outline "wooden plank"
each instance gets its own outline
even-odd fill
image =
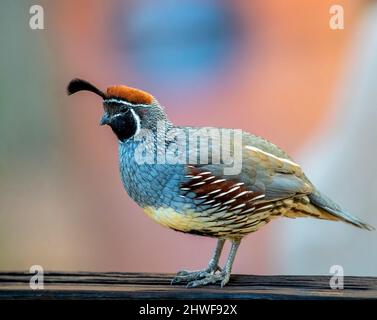
[[[233,275],[228,285],[224,289],[216,285],[199,288],[187,288],[183,285],[169,285],[173,275],[169,274],[126,273],[112,272],[105,273],[83,272],[66,273],[62,272],[45,272],[44,277],[44,290],[31,290],[29,286],[31,274],[19,272],[1,272],[0,277],[0,299],[111,299],[377,299],[377,277],[344,277],[344,290],[332,290],[329,284],[330,276],[266,276],[244,275]]]

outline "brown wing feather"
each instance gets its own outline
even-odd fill
[[[183,183],[181,189],[186,192],[194,192],[197,200],[202,200],[201,205],[209,205],[213,209],[217,208],[213,213],[219,212],[225,210],[228,212],[237,211],[239,216],[240,214],[258,210],[258,208],[263,206],[263,200],[264,196],[263,192],[250,190],[243,182],[238,181],[233,177],[229,179],[213,175],[210,171],[205,171],[205,169],[192,166],[188,166],[187,182]]]

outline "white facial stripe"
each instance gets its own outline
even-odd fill
[[[118,117],[122,115],[122,113],[118,113],[113,115],[110,117],[114,118]]]
[[[146,105],[141,105],[143,104],[135,105],[134,105],[130,103],[123,100],[120,100],[113,98],[109,99],[105,99],[104,102],[107,103],[117,103],[130,107],[129,111],[130,110],[136,122],[136,127],[137,125],[136,131],[134,135],[136,136],[140,131],[141,127],[140,120],[140,118],[133,109],[134,107],[139,106],[148,106]],[[112,116],[113,117],[117,117],[123,114],[121,113],[119,113]]]
[[[140,118],[132,108],[130,108],[130,110],[132,114],[133,115],[136,122],[137,127],[136,131],[134,135],[135,137],[140,131],[141,126],[140,123]]]
[[[276,156],[270,153],[264,151],[258,148],[251,146],[246,146],[245,148],[250,150],[253,151],[257,152],[262,153],[268,156],[278,160],[289,164],[297,167],[301,167],[299,165],[288,159],[283,158],[279,157]]]

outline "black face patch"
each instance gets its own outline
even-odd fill
[[[130,109],[127,109],[117,114],[112,115],[109,120],[108,125],[111,127],[113,131],[120,141],[124,141],[134,136],[136,133],[138,126],[137,120],[134,115]]]

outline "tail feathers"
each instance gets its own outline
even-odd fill
[[[362,229],[371,231],[376,229],[374,227],[364,222],[358,218],[348,213],[342,209],[334,202],[332,200],[316,191],[315,193],[309,195],[310,202],[322,211],[329,215],[330,220],[339,220],[353,225]]]

